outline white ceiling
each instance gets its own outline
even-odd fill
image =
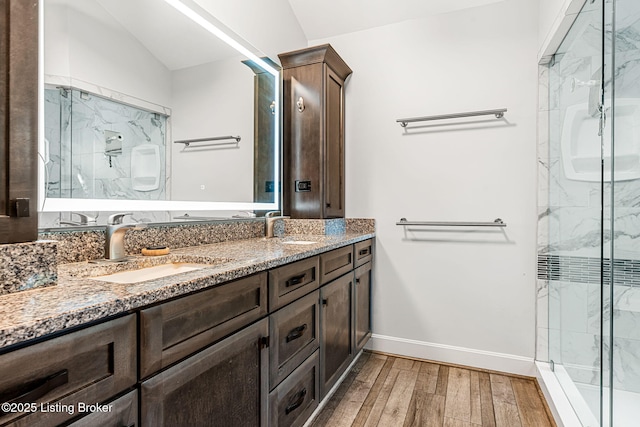
[[[450,12],[499,2],[504,0],[346,0],[288,0],[308,40],[321,39],[414,19],[422,18],[431,15]]]
[[[189,67],[239,55],[236,51],[177,11],[166,2],[155,0],[96,0],[100,5],[120,24],[137,39],[159,60],[170,70],[174,70]]]
[[[312,41],[432,15],[480,6],[506,0],[272,0],[269,6],[262,0],[196,0],[225,23],[249,38],[264,49],[265,40],[280,35],[280,39],[273,39],[278,51],[283,51],[302,48],[305,41]],[[237,56],[237,52],[224,43],[189,20],[162,0],[47,0],[47,3],[65,4],[103,23],[129,32],[170,70],[175,70]],[[249,29],[242,27],[243,22],[247,24]]]

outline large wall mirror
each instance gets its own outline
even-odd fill
[[[158,212],[278,210],[280,197],[279,111],[280,81],[279,66],[238,37],[193,0],[42,0],[42,96],[40,120],[40,227],[52,227],[73,221],[61,221],[58,212],[142,211]]]

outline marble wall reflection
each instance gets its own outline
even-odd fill
[[[48,197],[103,199],[125,199],[164,200],[168,198],[167,189],[166,145],[167,117],[162,115],[77,90],[61,89],[45,89],[45,148],[44,152],[46,191]],[[132,183],[132,172],[136,165],[132,161],[132,149],[141,145],[158,147],[159,172],[152,174],[157,177],[158,184],[141,189]],[[121,145],[121,149],[112,150],[107,139],[113,135],[121,135],[113,142]]]

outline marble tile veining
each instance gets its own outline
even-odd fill
[[[0,296],[0,348],[6,347],[107,317],[120,314],[168,299],[203,289],[347,245],[374,237],[374,233],[347,233],[339,235],[305,235],[304,240],[318,242],[310,245],[289,245],[282,242],[298,239],[303,236],[290,236],[268,239],[262,237],[243,240],[235,240],[174,250],[167,257],[136,257],[127,264],[112,267],[84,262],[66,264],[59,267],[58,285]],[[112,269],[138,268],[145,265],[156,265],[180,260],[203,263],[212,262],[210,267],[153,280],[130,284],[116,284],[92,280],[90,276],[110,273]]]

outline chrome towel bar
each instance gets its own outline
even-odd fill
[[[396,225],[403,226],[422,226],[445,227],[455,226],[466,227],[505,227],[508,225],[499,218],[495,219],[493,222],[452,222],[430,221],[409,221],[405,218],[401,218],[400,221],[396,222]]]
[[[507,111],[506,107],[502,109],[498,109],[479,111],[449,114],[443,115],[430,116],[409,118],[397,119],[396,122],[400,123],[401,127],[406,127],[408,123],[427,121],[450,119],[468,117],[488,115],[495,115],[496,118],[502,118]]]
[[[174,141],[175,144],[183,144],[187,147],[192,143],[203,142],[216,141],[235,140],[231,141],[218,143],[215,145],[238,144],[241,140],[241,136],[220,136],[218,137],[212,137],[196,139],[182,140]]]

